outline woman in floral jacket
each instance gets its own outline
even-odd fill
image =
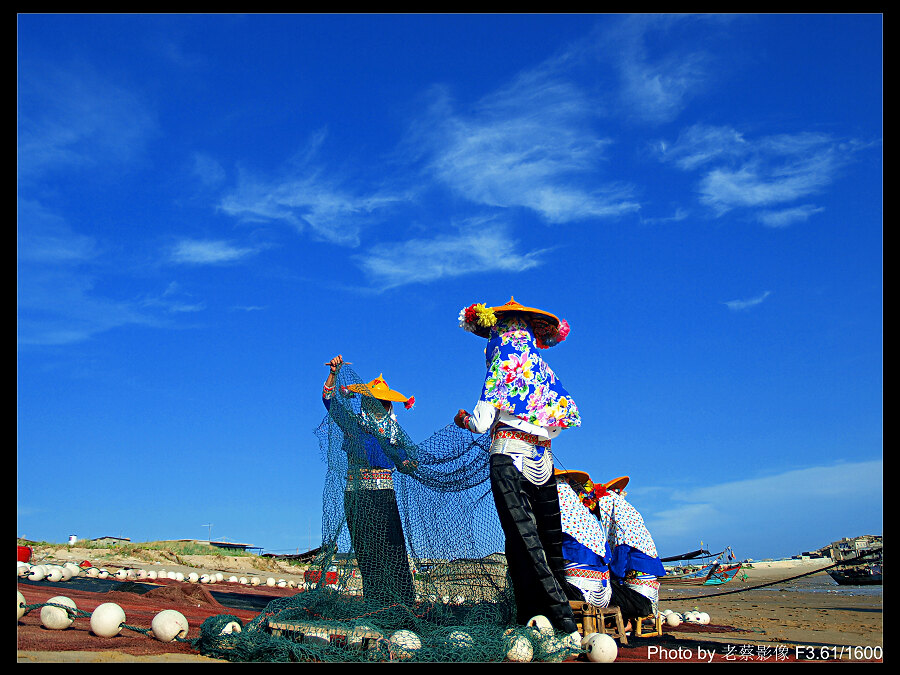
[[[493,496],[505,538],[505,552],[516,601],[518,623],[526,623],[532,616],[545,615],[557,631],[572,634],[581,644],[568,598],[579,599],[565,581],[563,569],[561,518],[550,442],[564,429],[581,425],[577,406],[538,351],[565,340],[569,325],[548,312],[523,306],[512,299],[506,305],[490,308],[480,304],[465,308],[460,315],[460,327],[488,339],[486,358],[487,371],[480,399],[471,414],[460,408],[455,418],[456,425],[474,432],[491,434],[490,478]]]

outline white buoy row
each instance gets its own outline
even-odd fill
[[[186,575],[179,571],[135,569],[124,568],[111,572],[105,568],[91,567],[84,569],[69,561],[62,565],[50,564],[31,564],[17,561],[17,576],[34,581],[64,582],[74,577],[83,576],[102,579],[113,578],[120,580],[151,580],[167,579],[182,582],[209,584],[225,582],[226,578],[222,572],[211,572],[205,573],[191,572]],[[227,582],[236,584],[257,586],[265,584],[270,587],[310,589],[312,585],[282,578],[269,577],[264,580],[257,576],[249,577],[229,576]]]
[[[684,623],[691,623],[703,625],[708,625],[710,622],[710,615],[706,612],[702,612],[696,609],[694,610],[682,613],[675,612],[668,609],[664,610],[659,613],[661,620],[671,627],[676,627]]]
[[[126,621],[126,614],[120,605],[111,602],[98,605],[90,616],[90,632],[99,637],[113,637],[119,634]],[[73,600],[65,596],[54,596],[47,600],[40,612],[41,622],[45,628],[52,630],[65,630],[75,622],[75,612],[78,608]],[[185,616],[176,610],[166,609],[156,614],[151,623],[151,633],[158,641],[167,642],[188,637],[189,625]],[[21,591],[17,591],[17,621],[25,614],[26,599]],[[231,621],[221,632],[225,633],[240,632],[240,624]]]
[[[67,581],[70,579],[81,575],[83,571],[78,565],[68,562],[62,565],[50,564],[41,564],[33,565],[19,561],[17,561],[17,576],[20,578],[26,578],[33,581],[38,581],[45,580],[53,582]]]

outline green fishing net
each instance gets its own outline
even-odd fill
[[[345,365],[339,372],[326,417],[315,431],[327,469],[323,494],[322,547],[306,573],[307,587],[293,596],[275,599],[254,619],[245,625],[229,614],[209,618],[193,645],[206,655],[238,662],[355,661],[483,662],[561,660],[574,652],[562,636],[515,624],[515,602],[506,567],[503,535],[496,513],[489,482],[489,439],[451,425],[415,444],[368,391],[352,369]],[[242,630],[222,633],[226,626],[236,621]]]

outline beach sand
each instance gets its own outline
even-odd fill
[[[620,647],[618,662],[699,661],[715,651],[714,661],[766,661],[822,659],[848,661],[874,660],[883,650],[883,595],[830,585],[825,572],[766,588],[752,588],[811,571],[817,568],[800,565],[793,567],[768,568],[756,567],[746,571],[746,578],[716,587],[674,587],[661,582],[659,607],[683,613],[696,608],[711,615],[710,625],[683,624],[677,628],[665,627],[663,637],[644,640],[631,638],[628,647]],[[92,635],[84,618],[65,631],[48,631],[41,624],[36,610],[18,621],[17,662],[216,662],[197,653],[187,643],[165,645],[143,634],[124,631],[116,638],[102,639]],[[154,598],[134,599],[127,611],[129,624],[147,626],[155,612],[168,607],[184,612],[192,627],[191,637],[196,637],[199,625],[208,615],[233,614],[246,623],[257,614],[222,607],[199,585],[168,582],[170,594],[158,597],[154,606],[141,607],[140,602],[152,603]],[[168,561],[155,566],[184,573],[221,571],[227,577],[234,574],[302,580],[302,570],[266,559],[216,556],[184,556],[179,564]],[[49,586],[18,585],[29,603],[44,602],[53,595],[70,595],[86,612],[111,599],[102,593],[82,594],[67,591],[63,582]],[[297,589],[216,584],[208,589],[282,596],[296,594]],[[101,560],[93,550],[99,564],[113,570],[119,567],[155,568],[145,561],[116,560],[113,553]],[[95,560],[82,552],[74,552],[73,558]],[[54,558],[58,563],[65,559],[57,553]],[[114,593],[126,599],[126,593]]]
[[[683,624],[666,632],[683,639],[701,639],[712,642],[768,647],[782,646],[801,647],[801,653],[834,653],[848,660],[870,653],[878,653],[883,646],[883,595],[872,591],[872,587],[841,587],[833,583],[825,571],[788,582],[760,588],[752,588],[816,570],[815,565],[799,565],[792,567],[745,569],[746,580],[736,579],[725,585],[705,587],[670,587],[661,579],[659,608],[682,612],[698,609],[711,615],[711,626],[722,626],[737,631],[732,633],[709,633],[706,626]]]

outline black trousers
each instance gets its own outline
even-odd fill
[[[619,606],[624,620],[649,616],[652,612],[652,604],[650,599],[619,582],[610,580],[612,591],[610,602],[610,606]]]
[[[505,552],[517,608],[517,622],[523,624],[536,615],[545,615],[557,631],[573,633],[577,628],[567,595],[567,585],[563,572],[561,517],[555,475],[542,486],[534,486],[516,469],[510,456],[495,453],[491,456],[490,469],[491,487],[496,508],[505,537]]]
[[[363,598],[385,604],[402,603],[411,607],[415,601],[414,585],[409,566],[402,526],[394,489],[359,489],[345,492],[344,503],[351,543],[355,552],[363,584]]]

